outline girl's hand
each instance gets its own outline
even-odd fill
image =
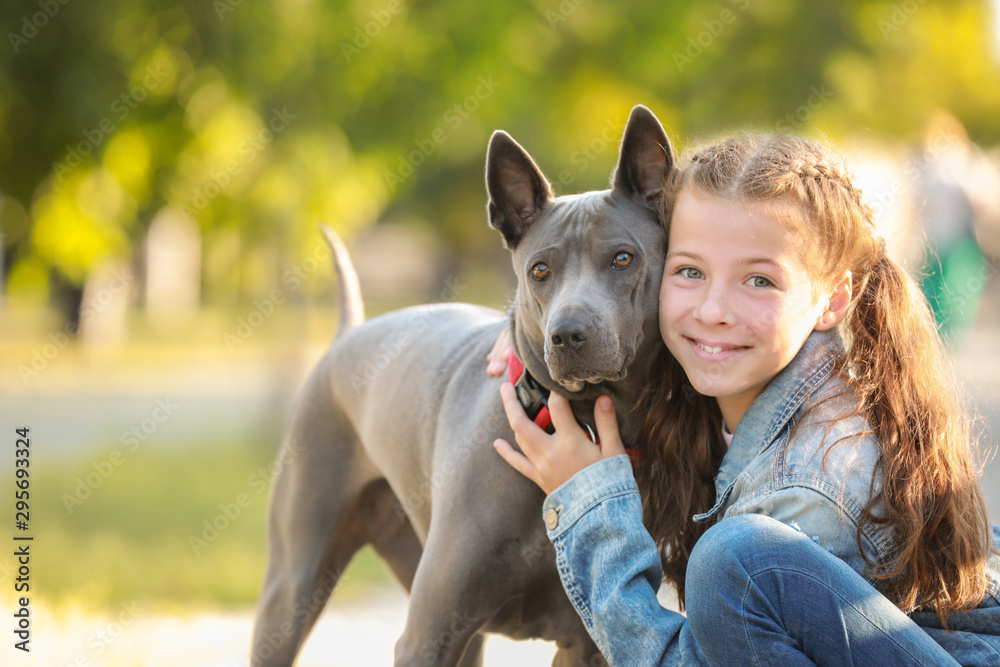
[[[508,361],[512,348],[512,343],[509,323],[501,333],[487,357],[488,362],[487,373],[493,376],[502,376],[506,370]]]
[[[549,435],[530,420],[521,405],[511,384],[505,382],[500,388],[508,420],[515,433],[515,439],[523,454],[516,451],[509,443],[502,439],[494,440],[494,447],[504,460],[522,474],[536,483],[547,495],[582,469],[605,458],[625,453],[618,429],[613,402],[606,394],[597,400],[594,414],[600,445],[594,444],[575,420],[566,397],[552,392],[548,404],[556,434]]]

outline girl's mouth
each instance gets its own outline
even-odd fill
[[[707,360],[714,361],[729,360],[741,352],[749,349],[749,347],[724,343],[703,341],[691,338],[685,337],[697,357]]]

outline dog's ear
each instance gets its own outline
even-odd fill
[[[612,178],[613,190],[621,192],[656,211],[662,196],[664,184],[674,164],[673,151],[669,140],[658,119],[649,109],[641,105],[637,105],[632,109],[624,132],[620,150],[618,163]]]
[[[486,171],[486,183],[489,200],[488,206],[489,224],[502,233],[507,248],[513,250],[519,242],[524,232],[535,220],[541,211],[553,196],[550,184],[527,152],[506,132],[498,130],[493,133],[488,147]]]

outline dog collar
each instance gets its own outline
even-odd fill
[[[508,362],[508,380],[514,387],[519,400],[526,413],[538,427],[550,434],[555,432],[547,402],[549,392],[536,381],[530,374],[514,350],[512,348]]]
[[[508,361],[508,381],[513,385],[519,401],[530,419],[544,431],[551,434],[555,432],[547,402],[549,391],[542,386],[537,381],[527,370],[515,351],[511,349]],[[639,446],[626,447],[626,451],[633,466],[642,465],[645,461],[644,453]],[[593,443],[599,444],[600,440],[595,430],[585,423],[580,423]]]

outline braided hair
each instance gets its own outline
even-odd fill
[[[880,443],[880,461],[871,483],[873,493],[860,522],[889,526],[895,538],[895,550],[879,563],[868,563],[869,575],[903,612],[933,607],[944,622],[945,613],[975,607],[986,592],[985,564],[992,540],[968,426],[947,358],[926,302],[912,278],[886,253],[885,243],[875,230],[872,211],[845,165],[819,144],[793,136],[738,136],[695,152],[686,168],[669,176],[661,215],[667,230],[677,195],[686,187],[715,198],[788,204],[800,214],[790,221],[805,245],[814,277],[825,282],[850,270],[854,287],[851,306],[840,328],[847,350],[837,369],[848,388],[860,398],[854,414],[862,414]],[[725,451],[720,429],[721,417],[716,402],[693,391],[678,363],[664,350],[657,362],[663,380],[648,392],[649,410],[644,428],[651,465],[640,470],[636,478],[643,492],[645,521],[661,551],[665,576],[676,585],[683,600],[685,567],[694,543],[707,526],[691,521],[693,514],[706,511],[714,504],[714,477]],[[885,509],[880,516],[874,512],[880,501]]]

